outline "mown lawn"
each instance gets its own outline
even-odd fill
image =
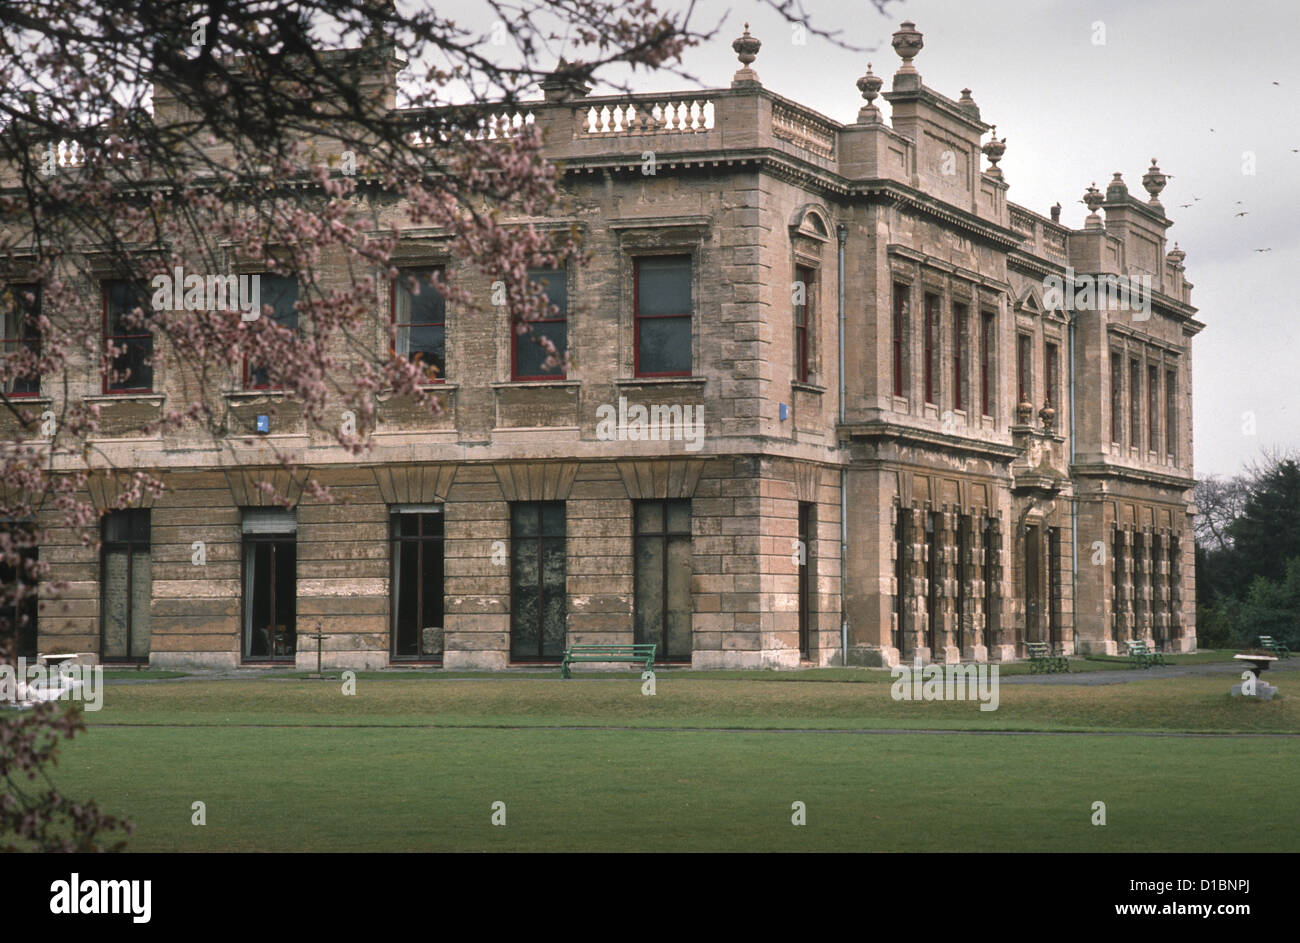
[[[746,679],[660,674],[655,697],[642,696],[640,679],[597,675],[566,681],[510,677],[357,679],[355,695],[345,697],[338,680],[172,681],[107,687],[103,711],[86,715],[90,730],[65,746],[54,780],[70,798],[90,797],[138,824],[130,850],[260,851],[465,850],[772,850],[1133,851],[1300,850],[1300,807],[1290,786],[1300,778],[1300,738],[1141,736],[1134,732],[1300,733],[1300,696],[1256,704],[1226,695],[1234,676],[1160,678],[1103,686],[1006,684],[1001,687],[998,711],[979,711],[977,702],[894,702],[887,673],[844,672],[877,681]],[[935,729],[1042,732],[1019,735],[923,733]],[[790,824],[794,801],[806,802],[807,826]],[[490,824],[494,801],[506,802],[506,827]],[[1106,802],[1107,825],[1091,825],[1092,804]],[[206,803],[207,825],[190,824],[195,801]],[[865,729],[918,731],[892,734],[851,732]],[[1293,673],[1278,674],[1284,692]]]

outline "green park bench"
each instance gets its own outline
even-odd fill
[[[1046,673],[1069,672],[1068,658],[1064,655],[1054,654],[1050,645],[1042,642],[1026,642],[1026,648],[1030,661],[1030,673]]]
[[[561,678],[571,678],[570,664],[580,662],[594,662],[625,661],[642,663],[645,671],[652,670],[655,657],[656,643],[624,644],[578,645],[570,646],[565,652],[561,667]]]
[[[1280,658],[1289,658],[1290,652],[1288,648],[1283,644],[1276,641],[1272,636],[1258,636],[1259,647],[1270,652]]]
[[[1127,649],[1130,660],[1130,667],[1135,668],[1140,667],[1146,669],[1157,665],[1162,666],[1166,664],[1163,653],[1150,648],[1146,641],[1142,639],[1132,639],[1127,642]]]

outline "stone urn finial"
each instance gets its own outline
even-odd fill
[[[972,92],[970,88],[962,88],[962,96],[957,103],[959,108],[968,115],[979,121],[980,115],[980,111],[978,106],[974,101],[972,97]]]
[[[743,35],[732,42],[732,46],[742,66],[733,77],[733,84],[749,82],[757,83],[759,79],[757,73],[749,67],[754,62],[761,47],[761,41],[749,33],[749,24],[745,22]]]
[[[1127,186],[1123,180],[1121,172],[1115,172],[1106,190],[1106,202],[1122,201],[1128,198],[1129,192]]]
[[[1052,406],[1050,398],[1045,401],[1043,406],[1039,411],[1038,415],[1043,425],[1044,431],[1052,432],[1057,412],[1053,406]]]
[[[913,74],[917,71],[911,62],[924,46],[923,34],[915,28],[915,23],[906,20],[892,36],[891,45],[903,61],[898,73]]]
[[[866,102],[859,112],[858,119],[859,123],[878,123],[881,119],[881,114],[879,108],[873,104],[883,85],[883,80],[872,73],[872,64],[868,63],[867,72],[857,80],[856,84]]]
[[[1169,176],[1162,173],[1157,165],[1156,158],[1152,157],[1151,166],[1142,178],[1142,184],[1150,196],[1149,205],[1160,207],[1159,195],[1166,185]]]
[[[1169,251],[1166,256],[1167,260],[1176,266],[1181,266],[1186,256],[1185,252],[1179,248],[1178,242],[1176,242],[1174,248]]]
[[[1006,139],[998,139],[996,133],[996,124],[990,127],[991,140],[983,145],[981,149],[992,165],[987,172],[990,176],[1001,177],[1003,172],[997,165],[1004,155],[1006,148]]]
[[[1094,181],[1086,191],[1081,201],[1088,207],[1089,213],[1085,220],[1085,228],[1101,228],[1103,223],[1097,211],[1105,201],[1105,196],[1098,190]]]
[[[1033,407],[1031,402],[1024,400],[1018,404],[1016,408],[1017,417],[1017,424],[1022,425],[1029,425],[1032,420],[1033,412]]]

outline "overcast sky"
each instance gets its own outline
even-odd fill
[[[1086,211],[1079,198],[1093,180],[1103,190],[1115,171],[1122,172],[1131,192],[1144,197],[1140,179],[1153,156],[1172,178],[1160,199],[1174,223],[1167,233],[1187,254],[1185,265],[1204,330],[1194,341],[1195,462],[1197,475],[1233,473],[1263,449],[1300,449],[1300,412],[1296,391],[1300,345],[1297,311],[1285,288],[1300,270],[1300,56],[1300,2],[1288,0],[895,0],[883,16],[866,0],[804,0],[813,24],[871,52],[852,53],[814,35],[798,46],[792,27],[761,0],[697,0],[696,29],[724,20],[715,40],[687,52],[684,66],[705,87],[726,87],[738,65],[730,45],[746,21],[763,45],[754,66],[765,86],[841,122],[852,122],[862,101],[854,84],[870,59],[888,87],[900,61],[888,43],[901,20],[912,19],[924,35],[924,48],[914,62],[926,85],[954,99],[969,86],[984,118],[1009,142],[1002,166],[1013,201],[1043,214],[1059,199],[1066,225],[1080,228]],[[640,73],[628,80],[637,91],[662,91],[693,87],[673,76]],[[1243,173],[1246,151],[1254,154],[1254,174]],[[1096,23],[1104,24],[1104,45],[1095,44]],[[685,7],[679,0],[660,0],[668,9]]]

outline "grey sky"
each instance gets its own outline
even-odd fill
[[[730,46],[746,20],[763,45],[754,66],[765,86],[842,122],[852,122],[862,101],[854,84],[869,59],[888,87],[900,61],[888,43],[899,22],[910,18],[924,34],[925,47],[914,61],[926,84],[955,99],[968,85],[983,115],[1009,143],[1002,166],[1014,201],[1044,214],[1059,199],[1065,224],[1079,228],[1086,211],[1078,199],[1093,180],[1103,190],[1114,171],[1121,171],[1131,190],[1141,195],[1141,177],[1153,156],[1172,178],[1161,199],[1174,223],[1167,237],[1180,243],[1204,330],[1194,341],[1195,462],[1197,475],[1232,473],[1264,448],[1300,449],[1300,400],[1295,393],[1300,330],[1286,287],[1300,268],[1300,230],[1294,217],[1300,202],[1300,123],[1300,4],[1292,0],[1085,0],[895,0],[884,17],[866,0],[804,0],[814,24],[872,52],[852,53],[814,36],[797,46],[791,26],[759,0],[699,0],[697,29],[726,18],[715,40],[686,53],[685,66],[706,87],[726,86],[738,65]],[[693,87],[674,76],[641,73],[626,79],[638,92]],[[1254,152],[1255,174],[1243,173],[1244,152]],[[1093,44],[1096,22],[1105,24],[1105,45]],[[1244,434],[1247,413],[1254,415],[1255,435]],[[677,0],[661,0],[668,9],[685,5]]]

